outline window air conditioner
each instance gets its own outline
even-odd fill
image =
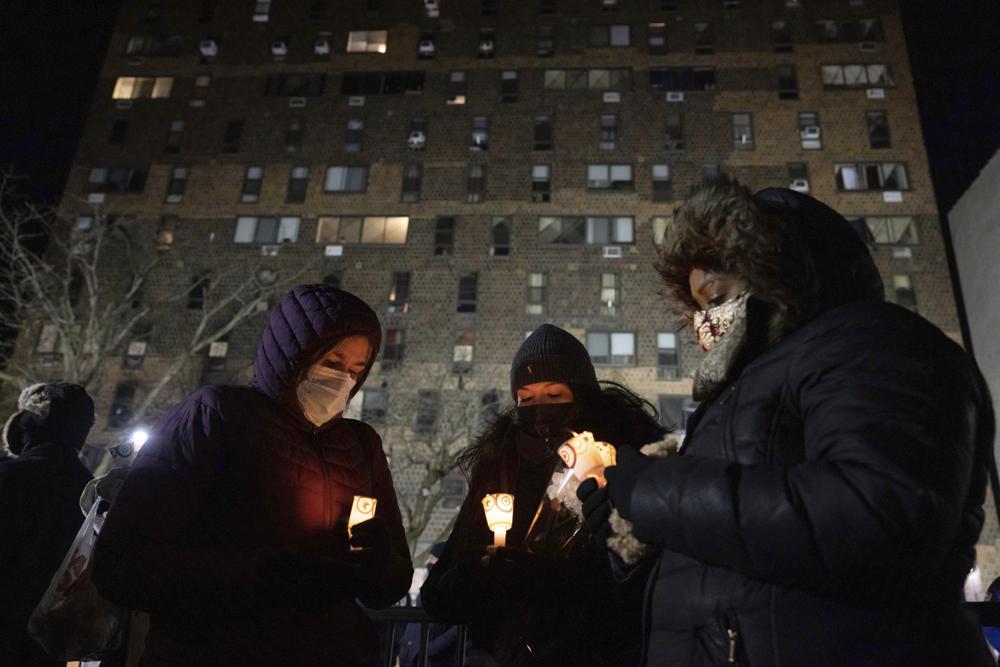
[[[474,131],[472,134],[472,138],[474,146],[478,147],[482,146],[486,146],[488,141],[488,136],[487,132],[483,131]]]
[[[421,40],[418,45],[418,56],[422,58],[431,58],[435,55],[436,49],[434,42],[430,40]]]
[[[271,47],[271,51],[274,56],[286,56],[288,52],[288,46],[286,42],[282,40],[277,40],[272,42]]]
[[[819,139],[821,134],[821,129],[817,126],[807,126],[801,129],[800,135],[802,139]]]
[[[213,38],[199,41],[199,50],[202,56],[209,58],[217,57],[219,47],[217,42]]]
[[[364,106],[365,102],[365,96],[350,96],[348,99],[348,106]]]
[[[306,105],[306,97],[290,97],[288,106],[292,108],[300,108]]]
[[[882,88],[870,88],[866,90],[866,97],[869,99],[885,99],[885,90]]]
[[[493,40],[488,39],[480,41],[478,48],[478,52],[479,56],[483,57],[488,56],[492,56],[494,52],[494,44]]]
[[[798,179],[793,179],[789,185],[789,189],[799,192],[804,193],[809,193],[810,189],[810,185],[808,179],[802,178],[796,178]]]
[[[270,244],[266,245],[261,245],[261,252],[262,256],[273,257],[277,256],[279,253],[280,245],[275,245]]]
[[[666,92],[666,102],[684,102],[684,93],[677,91]]]
[[[602,258],[622,258],[622,248],[619,246],[604,246],[602,249]]]
[[[317,39],[314,43],[314,55],[329,55],[331,50],[330,47],[330,43],[328,39]]]
[[[619,92],[604,92],[602,97],[603,103],[618,103],[622,100]]]
[[[407,140],[407,144],[410,149],[416,150],[420,150],[424,148],[426,143],[426,135],[421,131],[411,131]]]

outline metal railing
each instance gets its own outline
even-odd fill
[[[409,624],[420,624],[420,636],[417,666],[427,667],[430,638],[430,625],[435,622],[422,607],[408,607],[398,606],[378,610],[364,609],[366,614],[378,627],[380,642],[378,660],[372,667],[393,667],[400,651],[397,645],[401,632],[399,627]],[[453,665],[462,667],[465,663],[466,626],[462,625],[458,627],[458,636]]]

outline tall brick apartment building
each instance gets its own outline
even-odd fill
[[[351,409],[377,424],[407,405],[401,422],[424,434],[434,431],[444,394],[458,395],[485,407],[509,402],[508,365],[524,334],[545,321],[561,325],[587,343],[601,377],[624,382],[658,406],[668,421],[682,425],[690,403],[690,373],[698,357],[688,329],[677,330],[664,305],[653,269],[654,243],[685,191],[704,176],[725,171],[755,188],[776,185],[806,190],[871,230],[873,254],[885,277],[888,298],[913,308],[958,340],[959,326],[929,177],[900,17],[893,0],[196,0],[134,0],[126,4],[110,46],[63,206],[84,211],[92,204],[145,220],[166,256],[153,289],[186,291],[204,268],[206,250],[254,259],[276,273],[309,265],[309,280],[335,283],[367,300],[383,318],[386,342],[382,360]],[[183,302],[156,323],[140,369],[123,371],[99,402],[106,411],[140,394],[186,322]],[[204,382],[245,380],[262,322],[256,321],[222,341],[205,357]],[[450,478],[440,525],[461,498],[461,482]]]

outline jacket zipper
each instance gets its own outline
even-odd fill
[[[728,642],[728,646],[726,664],[733,665],[742,665],[746,666],[746,662],[740,659],[740,637],[739,626],[734,613],[728,611],[725,615],[725,629]]]

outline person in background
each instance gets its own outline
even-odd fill
[[[81,492],[91,477],[77,456],[94,422],[94,402],[82,386],[67,383],[33,384],[22,392],[18,401],[18,412],[11,416],[4,428],[4,442],[16,457],[0,461],[0,665],[31,667],[63,664],[48,657],[27,632],[28,619],[45,592],[71,545],[83,521],[78,502]]]
[[[843,217],[812,197],[784,189],[766,189],[754,195],[736,181],[724,179],[697,186],[677,211],[661,247],[657,268],[673,301],[689,320],[705,354],[693,381],[698,410],[690,419],[680,455],[656,461],[625,450],[608,470],[605,489],[584,482],[578,490],[589,517],[609,503],[629,520],[638,539],[661,550],[648,597],[645,664],[674,666],[720,664],[971,666],[993,664],[980,633],[961,606],[963,581],[973,564],[976,540],[983,523],[983,504],[994,431],[991,403],[983,378],[967,354],[932,324],[907,309],[884,301],[883,283],[868,249]]]
[[[326,285],[298,285],[273,309],[259,345],[251,386],[205,386],[161,417],[134,463],[112,506],[96,548],[93,577],[106,598],[152,615],[143,658],[144,665],[221,665],[355,666],[368,664],[377,649],[376,630],[355,600],[373,608],[392,604],[407,594],[413,571],[393,484],[378,434],[366,424],[342,417],[348,401],[362,386],[379,351],[381,326],[372,308],[353,295]],[[346,523],[356,494],[377,499],[376,517],[353,527],[349,541]]]
[[[622,583],[614,581],[606,547],[593,538],[565,558],[547,556],[525,551],[525,536],[559,459],[555,450],[575,431],[591,430],[596,439],[612,443],[621,451],[661,440],[666,431],[657,421],[653,407],[620,385],[609,384],[601,388],[586,348],[573,335],[553,325],[542,325],[524,341],[514,358],[510,374],[515,407],[499,415],[461,458],[470,477],[469,491],[440,560],[431,568],[420,595],[429,614],[441,623],[468,624],[470,665],[573,665],[577,667],[636,664],[641,635],[641,602],[645,581],[641,573]],[[507,547],[485,556],[494,536],[486,524],[481,499],[493,491],[515,494],[513,526],[507,533]]]

